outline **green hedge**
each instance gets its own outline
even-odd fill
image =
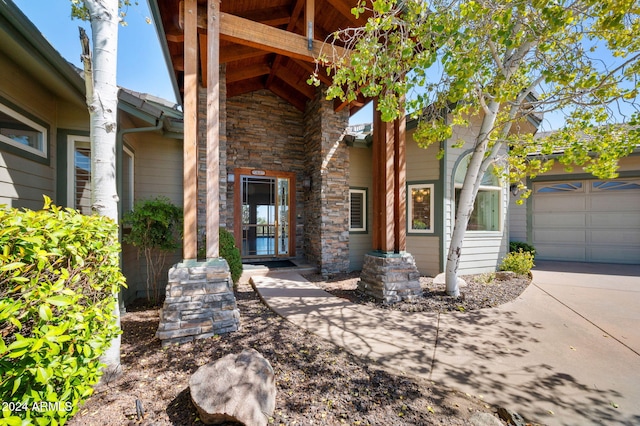
[[[116,295],[125,282],[119,266],[119,251],[117,225],[110,219],[99,216],[84,216],[74,210],[55,207],[46,197],[43,211],[34,211],[0,208],[0,351],[0,399],[3,403],[0,423],[13,424],[64,424],[79,408],[79,404],[91,395],[93,386],[99,381],[102,365],[99,360],[113,339],[120,333],[114,314]]]

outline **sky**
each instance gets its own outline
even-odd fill
[[[118,39],[118,54],[117,85],[138,92],[150,94],[172,102],[177,102],[154,24],[147,23],[146,19],[152,17],[146,0],[138,0],[138,5],[133,5],[128,8],[126,18],[127,26],[119,26]],[[91,38],[90,23],[71,18],[71,0],[12,0],[34,24],[58,52],[68,61],[82,69],[82,64],[80,60],[81,50],[78,27],[83,27]]]

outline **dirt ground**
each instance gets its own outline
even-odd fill
[[[277,387],[276,409],[268,424],[279,425],[468,425],[470,416],[478,412],[495,413],[496,409],[487,401],[449,389],[439,384],[394,372],[352,355],[329,342],[318,338],[283,319],[264,306],[248,283],[237,288],[236,296],[241,315],[242,329],[237,332],[163,349],[155,335],[160,314],[157,308],[140,306],[131,308],[122,316],[122,361],[124,373],[117,379],[99,388],[68,424],[75,426],[140,424],[145,425],[202,425],[190,400],[187,380],[200,366],[230,353],[238,353],[247,348],[254,348],[268,360],[275,370]],[[383,307],[355,291],[356,275],[346,275],[327,280],[312,275],[307,277],[326,290],[359,303],[369,304],[374,309],[465,311],[498,305],[517,297],[529,283],[529,279],[516,277],[506,280],[498,280],[492,275],[466,277],[469,284],[462,289],[464,298],[452,299],[428,277],[421,280],[426,300]],[[144,411],[144,417],[139,419],[136,410],[136,400]]]

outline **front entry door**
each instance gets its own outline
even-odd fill
[[[240,218],[236,214],[236,219],[241,221],[241,251],[242,257],[286,257],[291,255],[290,250],[291,178],[282,176],[257,176],[240,174]]]

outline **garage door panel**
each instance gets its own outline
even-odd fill
[[[534,199],[534,210],[540,212],[564,212],[585,211],[587,208],[586,200],[582,194],[575,195],[573,194],[555,194],[552,196],[537,196]],[[559,199],[562,201],[559,203]]]
[[[584,246],[576,245],[563,245],[553,244],[555,245],[538,244],[536,247],[536,259],[543,260],[581,261],[586,261],[586,251]]]
[[[593,246],[589,247],[587,256],[592,262],[609,263],[616,263],[635,264],[640,263],[640,245],[637,246],[624,248],[620,247],[615,247]]]
[[[532,200],[532,239],[539,259],[640,264],[640,191],[637,184],[632,185],[625,181],[601,181],[593,180],[547,182],[534,185],[534,192]]]
[[[578,243],[586,243],[586,236],[585,231],[581,229],[577,230],[556,229],[554,230],[534,230],[534,241],[549,243],[569,243],[573,244]]]
[[[541,227],[558,228],[573,227],[584,228],[587,223],[587,218],[586,214],[576,214],[568,213],[564,214],[552,213],[543,213],[539,214],[536,214],[533,219],[533,223],[534,227]]]
[[[609,244],[617,246],[621,248],[626,245],[640,245],[640,230],[591,230],[589,233],[590,238],[586,241],[589,241],[593,244]]]
[[[640,208],[634,213],[613,212],[607,213],[591,213],[589,216],[589,225],[593,227],[606,228],[640,229]]]
[[[640,208],[640,192],[634,191],[616,191],[615,193],[611,191],[591,195],[589,206],[592,211],[609,211],[613,209],[620,212],[637,212]],[[613,201],[616,204],[612,204]]]

